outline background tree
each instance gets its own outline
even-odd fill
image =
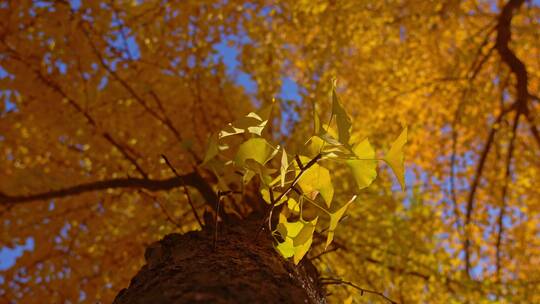
[[[534,1],[322,1],[230,1],[8,1],[0,4],[0,139],[1,245],[11,247],[31,243],[33,247],[0,274],[1,297],[22,302],[46,298],[53,302],[111,300],[141,266],[144,246],[173,231],[184,232],[199,228],[182,186],[185,182],[196,209],[202,211],[210,197],[203,197],[193,166],[202,160],[208,136],[253,107],[267,103],[292,81],[297,85],[300,98],[293,100],[277,99],[285,114],[269,126],[276,139],[294,147],[307,134],[313,102],[317,101],[320,113],[329,112],[327,97],[331,77],[338,77],[344,104],[351,116],[358,139],[368,135],[379,150],[386,150],[404,124],[409,126],[407,193],[394,192],[399,185],[381,169],[381,179],[358,198],[360,202],[343,223],[329,254],[315,247],[310,255],[323,276],[340,278],[382,292],[401,302],[538,301],[540,244],[538,233],[540,193],[536,184],[540,168],[539,103],[539,4]],[[329,287],[332,302],[352,296],[356,302],[365,299],[349,287]],[[238,50],[238,65],[224,64],[223,50]],[[355,181],[344,177],[336,192],[351,194]],[[175,177],[159,156],[164,152],[184,178]],[[250,77],[256,90],[241,88]]]

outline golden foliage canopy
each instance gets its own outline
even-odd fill
[[[14,265],[0,270],[0,298],[28,304],[48,298],[52,302],[110,302],[120,287],[124,287],[142,263],[144,246],[171,232],[198,229],[184,190],[190,191],[196,210],[215,198],[197,184],[201,176],[192,169],[204,159],[207,139],[226,123],[275,98],[284,115],[274,120],[269,127],[276,140],[287,144],[293,150],[304,143],[297,140],[312,131],[311,117],[316,104],[318,114],[331,113],[333,104],[327,101],[332,78],[337,77],[344,106],[350,114],[355,143],[368,136],[377,151],[386,151],[404,126],[408,126],[406,192],[399,192],[399,183],[384,169],[378,171],[381,178],[359,196],[324,255],[324,241],[310,253],[324,276],[341,278],[367,288],[377,290],[400,302],[539,302],[540,258],[540,133],[540,7],[537,1],[374,1],[318,0],[248,1],[230,0],[200,1],[1,1],[0,5],[0,247],[16,247],[31,242],[34,249],[23,252]],[[369,184],[371,178],[334,169],[332,179],[340,179],[338,200],[345,202],[357,191],[359,180]],[[333,287],[331,300],[367,300],[352,289]],[[299,86],[297,101],[278,97],[284,82],[292,81]],[[223,50],[237,50],[237,65],[223,59]],[[175,177],[159,155],[166,154],[181,175]],[[250,77],[255,87],[248,91],[241,85]],[[359,144],[358,153],[373,154]],[[322,115],[320,124],[330,116]]]

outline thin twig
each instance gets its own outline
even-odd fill
[[[277,203],[281,201],[281,199],[290,193],[294,188],[303,174],[312,166],[318,162],[321,158],[323,154],[319,153],[304,166],[303,167],[300,172],[295,178],[285,191],[278,196],[275,200],[271,201],[271,205],[267,213],[263,219],[255,237],[255,241],[257,239],[264,226],[264,224],[269,218],[271,214],[273,209]]]
[[[333,247],[333,248],[329,250],[323,251],[315,256],[308,259],[312,261],[318,259],[324,255],[338,250],[339,249],[341,248],[338,247]]]
[[[381,292],[373,290],[363,288],[351,282],[335,278],[322,278],[319,280],[323,281],[323,284],[328,285],[347,285],[352,287],[360,291],[362,297],[364,293],[368,293],[380,296],[388,302],[393,304],[397,304],[399,303],[391,299],[385,295]]]
[[[169,213],[165,207],[158,198],[154,195],[148,192],[147,191],[147,190],[142,189],[138,191],[138,192],[143,194],[154,200],[159,206],[162,212],[166,217],[168,221],[175,225],[178,229],[182,229],[182,225],[173,218]]]
[[[218,189],[218,199],[216,203],[216,211],[214,223],[214,228],[213,247],[214,252],[216,250],[218,231],[218,223],[220,208],[221,202],[221,198],[224,194],[220,191]]]
[[[185,184],[182,186],[187,197],[188,201],[188,202],[197,221],[202,230],[203,226],[203,225],[200,219],[189,194],[189,192]],[[164,154],[161,154],[161,156],[164,160],[168,167],[169,167],[176,177],[180,177],[180,176],[176,170],[172,165]]]

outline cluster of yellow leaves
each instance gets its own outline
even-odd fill
[[[335,133],[328,124],[325,129],[320,126],[318,113],[315,112],[312,118],[315,122],[315,133],[306,141],[306,146],[312,146],[314,142],[318,142],[314,158],[299,154],[289,156],[284,148],[271,144],[262,136],[264,129],[271,117],[273,103],[256,112],[252,112],[228,125],[210,138],[203,165],[209,168],[220,181],[219,193],[230,193],[235,191],[228,186],[237,184],[233,174],[226,174],[227,167],[234,166],[227,171],[241,174],[241,183],[244,185],[250,182],[255,176],[259,176],[259,186],[262,197],[271,206],[267,216],[268,226],[278,235],[276,248],[285,258],[293,257],[296,265],[309,251],[319,217],[325,216],[329,218],[328,230],[325,251],[332,242],[334,232],[348,207],[355,200],[356,195],[341,207],[333,211],[334,187],[330,171],[319,163],[325,160],[346,163],[350,168],[360,190],[371,184],[377,176],[375,152],[366,138],[352,148],[350,143],[351,120],[342,105],[336,92],[334,81],[330,95],[332,106],[331,122],[334,118],[338,130],[337,137],[331,136]],[[405,129],[391,147],[383,159],[395,172],[400,184],[405,188],[403,147],[407,140],[407,129]],[[281,208],[278,227],[274,229],[271,223],[271,214],[275,207]],[[232,144],[226,142],[234,135],[246,138],[239,143],[232,156],[229,150],[234,150]],[[308,215],[306,220],[307,205],[315,207],[317,211]],[[281,149],[281,156],[280,162],[271,162]],[[324,205],[317,201],[318,196],[322,198]],[[289,217],[296,218],[291,223]],[[239,193],[244,198],[244,192]],[[288,159],[293,159],[289,164]]]

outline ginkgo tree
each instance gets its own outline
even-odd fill
[[[20,1],[3,1],[0,8],[0,302],[30,303],[36,299],[52,302],[111,302],[144,263],[144,248],[167,235],[200,229],[219,210],[217,248],[228,238],[229,219],[256,211],[271,215],[251,229],[249,237],[261,241],[267,236],[294,256],[294,248],[314,226],[311,248],[296,268],[311,260],[323,277],[330,302],[376,301],[380,298],[362,297],[361,292],[342,281],[379,292],[398,302],[456,303],[530,303],[539,302],[540,198],[537,182],[540,173],[539,30],[540,7],[537,1],[514,0],[430,1],[321,0],[109,1]],[[298,185],[271,210],[270,188],[275,200],[302,169],[323,149],[329,151],[316,165],[328,170],[334,191],[329,205],[330,190],[312,182]],[[385,161],[393,159],[391,144],[407,125],[407,170],[393,175],[406,175],[407,191],[401,191]],[[263,164],[236,154],[242,143],[260,136],[269,146],[254,141],[243,147],[247,152],[256,146],[273,158]],[[334,77],[339,76],[338,93],[351,121],[326,99]],[[233,122],[248,113],[268,105],[276,98],[268,121],[252,117]],[[307,199],[333,214],[340,210],[356,195],[339,221],[331,223],[330,216]],[[347,148],[344,131],[350,121],[352,126]],[[325,246],[334,224],[338,226],[326,251]],[[242,131],[248,127],[262,130],[260,135]],[[203,166],[207,143],[213,150]],[[351,149],[357,157],[347,157]],[[367,186],[377,173],[377,181]]]
[[[404,176],[403,147],[407,141],[406,127],[382,159],[376,158],[375,151],[367,138],[354,143],[351,139],[351,119],[343,107],[336,91],[336,81],[334,80],[329,94],[332,110],[328,124],[321,124],[319,113],[313,112],[313,134],[305,142],[304,148],[299,154],[289,155],[285,148],[271,143],[264,136],[264,128],[271,119],[273,103],[256,112],[252,112],[228,125],[210,138],[203,165],[211,170],[219,180],[218,191],[223,193],[235,191],[227,186],[236,178],[243,186],[256,178],[261,196],[269,207],[262,224],[266,222],[276,241],[276,249],[286,258],[292,258],[297,265],[310,249],[313,239],[313,234],[318,227],[327,233],[325,249],[332,243],[337,226],[349,207],[356,199],[356,194],[346,203],[334,202],[334,188],[330,171],[326,164],[331,162],[331,166],[346,165],[350,168],[359,190],[368,187],[377,177],[377,161],[381,160],[387,163],[394,172],[401,186],[405,187]],[[277,207],[280,211],[277,226],[273,228],[271,220],[273,212]],[[305,216],[304,212],[309,206],[314,207],[315,212]],[[325,227],[319,219],[323,217],[329,218]],[[231,140],[233,136],[241,137],[234,145]],[[334,121],[337,131],[333,128]]]

